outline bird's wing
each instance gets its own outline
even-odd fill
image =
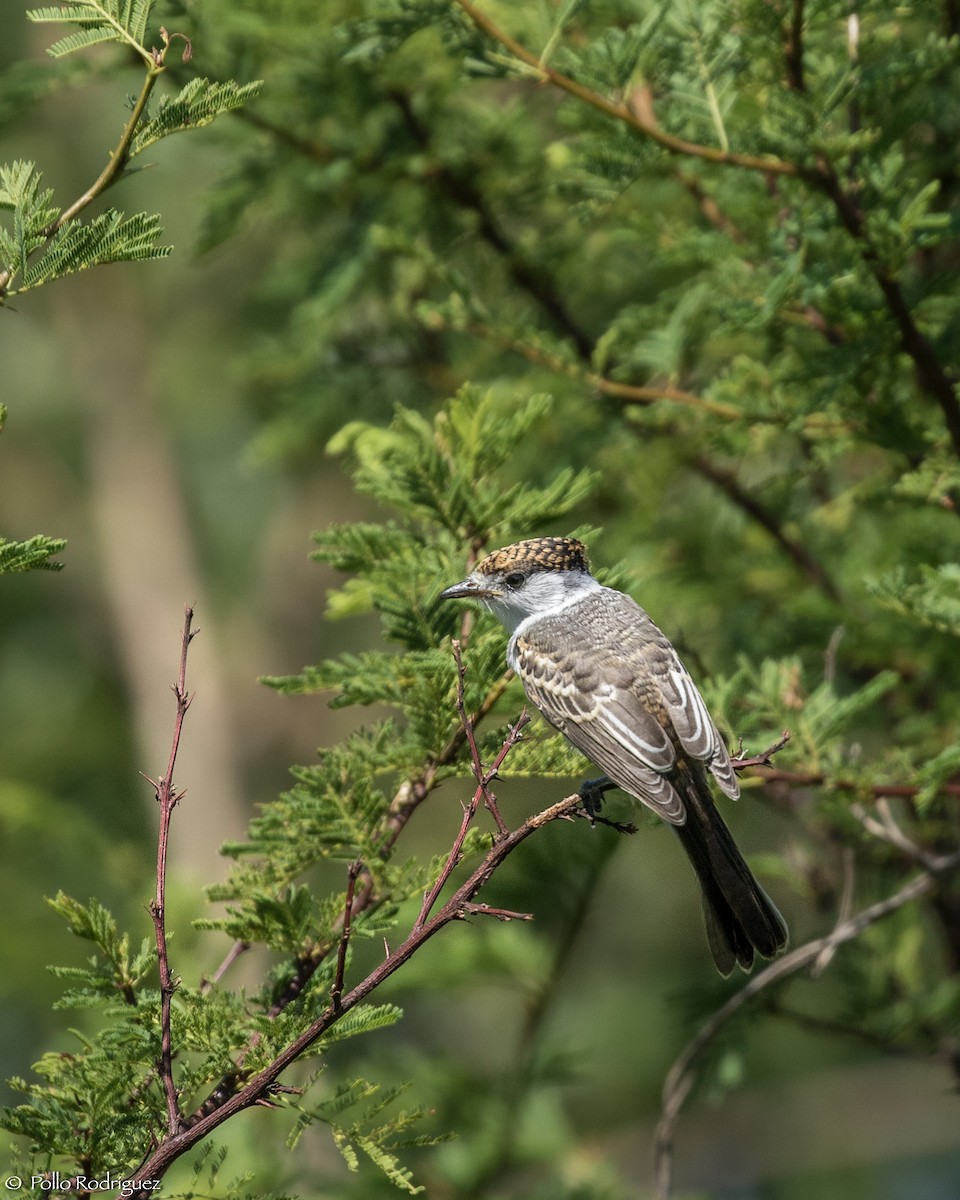
[[[656,682],[670,721],[683,748],[691,757],[706,764],[726,795],[736,800],[740,790],[727,748],[693,680],[673,648],[661,633],[660,640],[648,646],[646,658],[649,669]]]
[[[538,636],[535,644],[521,634],[511,644],[510,661],[520,678],[528,697],[541,713],[621,788],[637,798],[670,824],[682,824],[686,818],[683,802],[667,776],[676,762],[676,749],[656,710],[664,708],[655,682],[649,677],[649,688],[626,661],[602,655],[571,653]]]

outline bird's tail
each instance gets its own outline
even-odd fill
[[[788,931],[784,919],[752,874],[713,802],[705,776],[699,773],[688,775],[688,786],[683,790],[687,819],[685,824],[674,827],[695,870],[702,889],[702,903],[709,944],[718,970],[724,976],[729,975],[737,963],[745,970],[752,968],[755,952],[766,959],[776,956],[788,943]]]

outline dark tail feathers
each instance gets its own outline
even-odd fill
[[[752,967],[756,953],[765,958],[772,958],[785,948],[788,940],[787,927],[780,913],[753,876],[714,804],[705,777],[690,776],[683,794],[687,813],[686,824],[674,827],[699,879],[702,891],[702,903],[709,945],[719,972],[726,978],[738,963],[746,971]]]

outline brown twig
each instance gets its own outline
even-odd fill
[[[459,642],[454,640],[453,650],[458,672],[457,707],[471,752],[472,763],[477,785],[471,802],[464,807],[460,828],[438,878],[426,893],[414,929],[422,927],[427,920],[443,888],[461,859],[463,843],[482,801],[487,805],[497,824],[501,840],[509,835],[509,830],[503,821],[489,788],[490,783],[512,749],[521,739],[523,727],[529,722],[529,715],[524,711],[509,731],[490,769],[485,771],[480,759],[470,719],[465,708],[463,686],[465,672]]]
[[[466,671],[463,663],[460,642],[456,639],[451,643],[457,670],[456,706],[470,752],[473,772],[478,784],[477,792],[482,796],[485,805],[496,823],[500,836],[505,836],[509,831],[499,812],[494,795],[488,786],[497,775],[499,767],[521,736],[520,730],[530,721],[525,710],[511,730],[491,768],[485,771],[481,760],[472,723],[466,711],[464,685]]]
[[[697,1058],[723,1027],[747,1002],[767,988],[815,963],[835,948],[858,937],[866,928],[907,904],[933,892],[936,882],[934,873],[926,871],[918,875],[893,895],[839,922],[830,933],[795,949],[762,970],[710,1017],[684,1049],[669,1071],[663,1087],[661,1115],[655,1137],[654,1183],[657,1200],[669,1200],[672,1184],[674,1128],[697,1077],[693,1068]],[[944,860],[944,871],[960,864],[960,852]]]
[[[745,758],[742,753],[742,741],[739,747],[737,755],[732,758],[732,764],[737,771],[752,767],[771,765],[773,755],[782,749],[789,742],[791,734],[785,728],[778,739],[768,747],[756,755]]]
[[[476,915],[489,915],[506,922],[513,920],[522,920],[529,921],[534,919],[533,914],[500,908],[471,902],[464,905],[463,910],[465,914]]]
[[[807,787],[828,786],[833,790],[866,794],[876,797],[889,797],[914,798],[920,793],[921,788],[915,785],[888,783],[870,784],[854,779],[832,778],[825,772],[803,772],[760,766],[754,769],[758,777],[765,782],[783,784],[793,787]],[[939,792],[947,796],[960,797],[960,783],[946,783],[939,784]]]
[[[207,995],[221,980],[234,963],[239,958],[251,948],[251,944],[247,942],[238,940],[233,945],[212,975],[201,980],[200,988],[201,994]]]
[[[502,30],[469,0],[455,0],[458,5],[476,26],[506,49],[516,59],[532,69],[535,75],[602,112],[624,123],[656,142],[671,153],[754,171],[787,176],[798,176],[800,171],[796,164],[771,156],[757,156],[726,151],[686,140],[671,134],[624,103],[612,101],[549,66]]]
[[[343,912],[341,934],[339,942],[334,982],[331,991],[331,1004],[335,1011],[339,1011],[343,987],[347,951],[350,934],[356,881],[363,868],[363,863],[359,859],[351,863],[348,869],[348,879]]]
[[[186,605],[178,677],[173,689],[176,700],[176,716],[166,772],[158,781],[150,779],[160,810],[157,854],[156,893],[149,906],[154,925],[157,945],[161,1000],[161,1056],[159,1071],[167,1101],[168,1131],[171,1136],[178,1133],[183,1123],[173,1076],[171,1020],[172,997],[177,987],[170,966],[165,925],[165,895],[169,831],[173,810],[185,793],[174,788],[173,777],[185,715],[193,699],[186,691],[186,672],[188,649],[197,631],[192,631],[193,608]]]

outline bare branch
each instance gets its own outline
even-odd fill
[[[184,719],[192,699],[186,691],[186,669],[189,646],[196,632],[192,630],[193,608],[186,605],[181,647],[179,674],[173,689],[176,699],[176,716],[166,772],[154,785],[155,794],[160,807],[156,878],[156,894],[149,907],[154,924],[158,955],[161,1001],[161,1056],[159,1071],[167,1101],[168,1131],[171,1136],[176,1135],[183,1125],[173,1073],[172,1056],[171,1011],[172,998],[177,986],[170,967],[165,922],[165,892],[169,830],[173,810],[184,794],[173,787],[173,778]]]
[[[356,881],[363,868],[363,863],[359,859],[351,863],[348,869],[348,880],[343,910],[341,933],[338,950],[335,977],[331,993],[331,1004],[335,1011],[339,1011],[343,987],[347,951],[350,934]]]
[[[856,779],[831,778],[826,772],[818,771],[812,772],[792,771],[760,765],[754,769],[757,776],[765,782],[780,783],[793,787],[809,787],[826,786],[837,791],[852,792],[871,795],[876,798],[885,797],[915,798],[920,792],[920,787],[916,785],[891,783],[869,784]],[[939,785],[939,792],[949,797],[960,797],[960,783],[945,782]]]
[[[463,685],[465,674],[459,641],[453,640],[453,651],[458,671],[457,708],[471,752],[472,763],[477,786],[470,804],[465,806],[460,827],[444,866],[434,884],[426,893],[414,929],[421,928],[427,920],[441,892],[461,858],[463,843],[482,801],[486,804],[497,824],[501,839],[509,836],[509,830],[504,823],[488,786],[512,749],[521,739],[521,731],[529,721],[529,715],[524,711],[509,731],[490,769],[485,771],[481,762],[471,722],[465,708]]]
[[[771,745],[756,755],[748,757],[742,757],[742,741],[739,747],[737,755],[732,758],[732,764],[735,770],[739,771],[751,767],[771,765],[773,755],[782,749],[790,739],[789,730],[784,729],[778,739]]]

